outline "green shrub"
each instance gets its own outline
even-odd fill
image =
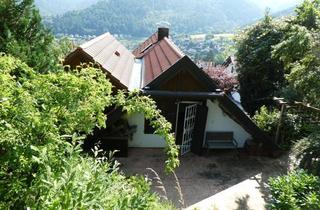
[[[297,165],[301,168],[302,168],[317,175],[320,175],[320,132],[318,131],[313,133],[307,137],[297,141],[294,145],[292,152],[295,157],[297,161]]]
[[[178,164],[177,153],[177,148],[174,144],[174,138],[169,132],[170,124],[162,117],[150,98],[133,95],[127,100],[124,94],[119,94],[117,100],[111,93],[112,86],[101,70],[92,67],[80,68],[75,71],[66,72],[62,70],[51,73],[41,74],[36,72],[21,61],[10,56],[0,55],[0,209],[25,209],[29,206],[33,209],[153,209],[162,208],[158,198],[150,192],[150,182],[140,177],[125,178],[118,170],[116,166],[103,159],[92,158],[83,155],[79,145],[80,141],[96,127],[105,127],[106,117],[104,113],[105,108],[112,105],[116,102],[120,103],[120,98],[131,103],[128,109],[134,110],[148,111],[161,119],[155,126],[160,134],[164,135],[170,147],[166,150],[169,155],[166,165],[169,170],[173,170]],[[146,100],[150,103],[144,103],[144,110],[138,103]],[[164,204],[169,208],[170,204]]]
[[[269,185],[271,192],[272,200],[270,206],[271,209],[284,210],[316,210],[320,209],[320,178],[316,176],[307,174],[305,171],[300,170],[298,171],[294,171],[286,175],[275,178],[271,178],[269,181]]]
[[[283,116],[282,121],[279,139],[283,139],[280,143],[283,148],[288,148],[292,145],[293,141],[297,140],[307,134],[309,134],[311,129],[305,121],[304,123],[299,115],[291,113],[290,111],[286,111]],[[258,127],[267,132],[271,136],[275,138],[278,125],[279,125],[280,111],[276,109],[268,110],[267,106],[262,106],[259,111],[257,111],[253,118]]]
[[[118,163],[104,158],[81,156],[81,151],[80,146],[74,146],[68,143],[66,145],[66,151],[69,155],[62,160],[62,164],[57,167],[53,168],[48,164],[45,169],[32,183],[29,189],[26,198],[26,205],[32,209],[156,209],[157,206],[163,206],[156,195],[150,192],[150,184],[149,180],[139,176],[134,176],[127,178],[118,171]]]
[[[272,135],[274,135],[277,128],[277,126],[279,122],[280,112],[276,110],[269,111],[266,106],[262,106],[259,111],[256,112],[253,118],[258,127]]]

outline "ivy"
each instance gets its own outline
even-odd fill
[[[141,93],[137,90],[130,92],[119,91],[115,97],[115,104],[120,107],[130,115],[136,113],[143,113],[146,119],[150,121],[150,125],[155,129],[155,134],[162,136],[165,140],[167,144],[165,150],[167,155],[167,159],[165,162],[166,167],[165,168],[167,172],[171,172],[179,166],[179,161],[178,156],[179,152],[178,147],[175,143],[175,139],[173,134],[171,133],[172,125],[161,115],[161,111],[157,107],[155,101],[150,98],[151,97],[141,95]]]

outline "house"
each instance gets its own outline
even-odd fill
[[[224,66],[226,71],[230,74],[231,74],[236,77],[238,76],[237,67],[237,61],[236,56],[232,55],[230,56],[228,56],[228,57],[222,65],[223,66]]]
[[[73,67],[85,62],[97,62],[105,72],[113,85],[118,89],[125,89],[129,91],[139,88],[144,94],[151,96],[156,102],[158,107],[167,120],[172,124],[176,139],[176,143],[181,146],[181,155],[191,151],[197,154],[201,154],[203,148],[210,146],[210,148],[243,148],[248,140],[254,139],[267,145],[273,144],[270,137],[260,130],[245,113],[236,104],[232,99],[223,92],[219,91],[215,82],[175,45],[169,37],[169,28],[159,28],[157,32],[152,35],[131,52],[128,50],[109,33],[104,34],[82,45],[66,57],[65,63]],[[165,147],[165,142],[163,138],[154,134],[141,112],[127,118],[128,126],[135,126],[136,130],[131,139],[125,145],[132,147],[157,148]],[[209,145],[209,140],[214,142]],[[226,145],[223,141],[230,142]]]

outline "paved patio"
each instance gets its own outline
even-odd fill
[[[121,165],[121,169],[128,175],[138,174],[147,176],[154,181],[152,189],[160,195],[166,197],[170,200],[178,207],[182,207],[192,209],[217,209],[221,210],[242,209],[257,209],[262,210],[268,197],[268,193],[265,187],[265,184],[269,177],[278,175],[287,172],[288,160],[287,155],[275,159],[265,157],[247,156],[244,152],[239,155],[234,151],[211,151],[207,154],[200,157],[190,153],[180,158],[181,162],[180,167],[176,170],[176,174],[179,180],[184,201],[182,203],[176,187],[177,185],[173,175],[165,175],[164,170],[165,153],[160,149],[148,149],[130,148],[128,158],[117,158]],[[146,168],[151,168],[157,172],[163,183],[166,193],[158,187],[159,185],[156,180],[153,172]]]

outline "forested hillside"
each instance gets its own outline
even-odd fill
[[[173,31],[180,33],[187,33],[211,31],[219,32],[224,31],[231,31],[240,26],[251,22],[261,17],[263,11],[253,4],[246,0],[241,0],[237,1],[231,0],[205,0],[201,1],[193,0],[168,0],[164,1],[136,0],[103,0],[83,10],[69,12],[46,20],[46,24],[56,33],[87,35],[97,35],[108,31],[114,34],[123,34],[137,36],[146,36],[155,30],[157,23],[164,21],[169,22]]]
[[[288,8],[284,10],[279,11],[275,13],[273,13],[273,16],[276,17],[282,17],[295,15],[295,7],[291,7],[289,8]]]
[[[60,14],[62,14],[68,11],[84,9],[96,3],[99,0],[35,0],[36,5],[39,9],[41,14],[45,16],[55,15]]]

